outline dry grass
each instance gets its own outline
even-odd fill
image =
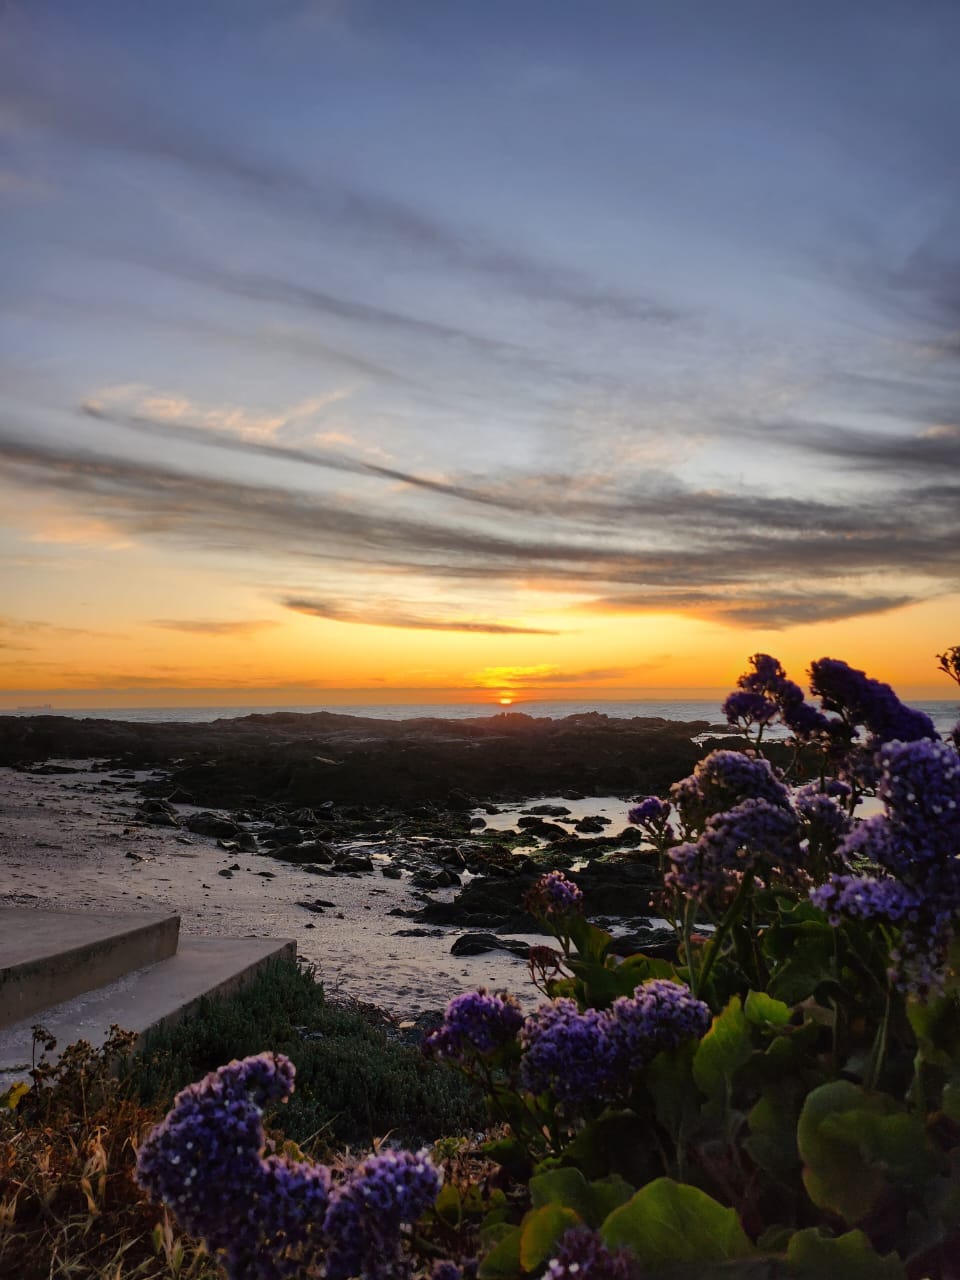
[[[87,1277],[108,1280],[203,1280],[221,1275],[218,1267],[197,1242],[182,1236],[162,1208],[150,1203],[134,1181],[137,1146],[143,1134],[162,1117],[158,1107],[144,1107],[115,1074],[114,1065],[130,1048],[132,1037],[116,1029],[103,1047],[96,1050],[82,1041],[68,1048],[57,1065],[35,1067],[33,1088],[0,1096],[0,1277],[18,1280],[79,1280]],[[42,1047],[45,1037],[40,1033],[36,1043]]]

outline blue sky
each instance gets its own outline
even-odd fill
[[[535,632],[555,629],[558,610],[593,617],[659,611],[756,633],[940,604],[947,627],[957,624],[960,430],[960,76],[960,9],[953,3],[652,3],[430,3],[294,0],[145,4],[6,0],[0,7],[0,456],[8,510],[0,543],[10,565],[8,620],[63,625],[65,555],[81,574],[143,579],[161,564],[188,566],[198,585],[184,622],[197,623],[205,566],[211,600],[237,622],[259,607],[334,621]],[[110,602],[114,638],[150,620]]]

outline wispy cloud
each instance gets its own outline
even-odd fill
[[[160,629],[214,637],[242,636],[278,626],[275,620],[219,620],[197,619],[155,619],[150,621],[149,625]]]
[[[105,518],[139,540],[173,542],[193,548],[284,556],[290,564],[314,562],[342,572],[353,569],[506,587],[531,578],[562,593],[621,600],[623,607],[671,609],[722,618],[734,625],[783,625],[783,621],[850,616],[949,590],[958,582],[957,546],[960,539],[960,484],[948,481],[888,489],[854,504],[693,490],[674,482],[636,506],[628,523],[616,520],[616,503],[606,529],[563,515],[519,514],[509,523],[483,513],[450,512],[418,502],[406,513],[400,493],[390,507],[264,484],[244,484],[211,474],[188,474],[170,467],[9,438],[0,442],[0,461],[19,484],[59,495],[83,509],[93,505]],[[881,592],[869,586],[878,566],[883,566],[885,586]],[[357,578],[359,608],[366,593]]]
[[[292,611],[327,620],[402,629],[495,635],[557,635],[557,631],[477,619],[432,617],[419,614],[389,605],[372,605],[360,608],[332,601],[309,598],[288,597],[279,602]]]

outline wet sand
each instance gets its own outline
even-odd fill
[[[502,951],[464,958],[452,957],[449,949],[461,930],[430,928],[426,936],[397,936],[401,931],[419,928],[415,922],[388,914],[392,908],[416,909],[423,900],[405,872],[402,880],[387,879],[378,874],[319,876],[262,855],[226,852],[212,839],[178,830],[140,824],[134,816],[141,797],[128,776],[88,771],[89,762],[63,761],[70,772],[40,775],[0,767],[0,903],[51,909],[166,909],[180,913],[183,934],[291,937],[332,996],[371,1002],[400,1017],[443,1007],[452,996],[477,986],[507,987],[535,1001],[525,963]],[[319,899],[331,904],[315,914],[297,903]],[[453,897],[452,889],[430,891],[433,898]],[[544,942],[543,936],[514,934],[531,942]]]

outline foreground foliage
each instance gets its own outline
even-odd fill
[[[367,1143],[389,1130],[414,1143],[476,1127],[484,1118],[478,1091],[443,1069],[425,1062],[415,1049],[391,1040],[367,1012],[331,1004],[312,975],[289,961],[270,966],[230,1002],[205,1001],[193,1017],[151,1036],[142,1054],[130,1057],[131,1035],[117,1031],[97,1050],[82,1042],[66,1049],[56,1065],[36,1067],[31,1088],[19,1086],[0,1097],[0,1276],[18,1280],[47,1280],[51,1277],[105,1277],[109,1280],[210,1280],[222,1270],[203,1246],[180,1229],[168,1211],[151,1202],[133,1178],[141,1139],[163,1117],[176,1091],[225,1059],[273,1043],[296,1063],[298,1086],[293,1104],[283,1110],[283,1136],[313,1150],[336,1151],[353,1142]]]
[[[263,1007],[206,1016],[150,1059],[136,1104],[106,1081],[95,1107],[87,1084],[55,1115],[43,1083],[13,1111],[32,1118],[7,1148],[8,1219],[26,1240],[96,1215],[115,1163],[125,1171],[115,1190],[129,1233],[142,1215],[141,1243],[122,1237],[133,1270],[121,1272],[120,1241],[97,1227],[108,1275],[207,1275],[213,1253],[232,1280],[303,1278],[393,1280],[430,1275],[435,1280],[677,1280],[727,1277],[957,1280],[960,1274],[960,781],[958,734],[942,743],[926,715],[903,705],[889,687],[833,659],[812,664],[813,705],[772,656],[757,654],[723,709],[745,738],[744,750],[715,750],[665,796],[640,797],[629,814],[662,878],[654,909],[675,925],[674,958],[611,954],[612,936],[585,919],[576,877],[552,871],[537,883],[526,904],[556,942],[531,952],[530,973],[545,1000],[529,1015],[509,993],[471,992],[453,999],[417,1070],[367,1027],[346,1044],[303,1036],[317,995],[278,983]],[[397,1142],[436,1137],[438,1122],[473,1120],[469,1095],[441,1091],[428,1116],[411,1122],[437,1082],[462,1077],[486,1094],[490,1139],[477,1151],[465,1140],[437,1141],[432,1150],[401,1150]],[[166,1118],[138,1142],[150,1118],[142,1099],[169,1099],[169,1086],[239,1053],[249,1054],[181,1090]],[[404,1132],[364,1157],[336,1151],[336,1136],[364,1136],[402,1116]],[[138,1183],[211,1251],[205,1255],[137,1195],[130,1176],[136,1147]],[[789,759],[775,769],[763,755],[772,727],[788,733]],[[117,1112],[110,1150],[85,1127],[105,1106]],[[957,651],[938,656],[947,675],[957,674]],[[289,1137],[316,1137],[310,1158]],[[48,1274],[84,1274],[83,1264]]]
[[[645,837],[641,855],[659,862],[663,887],[655,906],[677,931],[674,959],[611,955],[612,937],[583,918],[576,880],[554,871],[540,880],[527,904],[557,941],[531,953],[531,975],[546,1001],[528,1017],[507,993],[472,992],[455,999],[425,1049],[483,1087],[495,1132],[473,1169],[443,1147],[433,1155],[394,1152],[327,1167],[275,1149],[260,1128],[266,1097],[289,1094],[294,1076],[287,1060],[270,1053],[222,1068],[186,1091],[140,1152],[140,1181],[218,1250],[233,1280],[287,1276],[388,1277],[430,1273],[442,1280],[478,1273],[481,1280],[629,1280],[633,1277],[844,1276],[859,1280],[953,1280],[960,1272],[960,839],[960,757],[924,714],[904,706],[889,687],[832,659],[812,664],[810,685],[820,704],[812,705],[774,658],[757,654],[724,709],[748,739],[743,751],[715,750],[665,796],[639,799],[629,814]],[[763,737],[774,724],[787,729],[793,756],[786,769],[775,770],[763,756]],[[951,649],[940,663],[952,675],[956,656]]]

